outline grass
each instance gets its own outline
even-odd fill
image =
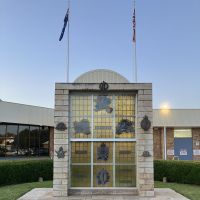
[[[29,191],[35,188],[51,188],[52,186],[52,181],[46,181],[42,182],[36,182],[28,183],[13,185],[4,186],[0,187],[0,200],[15,200],[22,196]]]
[[[200,186],[198,185],[181,184],[175,183],[167,183],[157,182],[156,180],[155,185],[155,187],[158,188],[170,188],[181,194],[186,197],[192,200],[199,200],[200,198]]]
[[[35,188],[51,188],[52,186],[52,181],[45,181],[41,183],[40,182],[26,183],[22,184],[12,185],[0,187],[0,200],[15,200],[17,199],[29,191]],[[155,182],[155,187],[160,188],[170,188],[183,195],[188,198],[192,200],[199,200],[200,198],[200,186],[194,185],[185,184],[169,183],[156,182],[158,181]]]

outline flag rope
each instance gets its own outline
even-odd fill
[[[133,51],[134,51],[133,55],[134,53],[133,57],[133,61],[134,75],[136,75],[132,77],[135,77],[135,81],[137,84],[137,69],[138,71],[137,66],[137,50],[136,46],[137,48],[136,43],[136,0],[133,0]]]
[[[69,83],[69,72],[70,58],[70,11],[71,13],[70,6],[70,0],[68,0],[68,12],[69,10],[68,15],[68,37],[67,41],[68,39],[67,43],[68,41],[67,48],[67,53],[68,51],[67,58],[67,83]]]

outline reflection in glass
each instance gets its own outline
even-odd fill
[[[112,187],[113,185],[113,169],[112,165],[96,165],[94,166],[93,183],[94,187]]]
[[[83,165],[71,165],[71,186],[74,187],[90,187],[91,185],[91,166]]]
[[[6,131],[6,125],[0,125],[0,157],[4,157],[6,152],[6,145],[5,147],[6,141],[5,135]]]
[[[17,149],[18,141],[17,134],[18,126],[16,125],[7,125],[6,140],[6,156],[16,156],[17,154]]]
[[[43,127],[41,128],[40,129],[40,153],[39,151],[40,156],[48,156],[49,154],[49,128],[47,127]]]
[[[39,127],[35,126],[30,126],[30,155],[39,155]]]
[[[89,142],[72,142],[71,145],[71,162],[74,163],[90,163],[91,161],[91,143]]]
[[[128,166],[124,165],[118,166],[116,166],[116,174],[115,178],[116,182],[116,187],[136,187],[136,170],[134,165],[130,165]]]
[[[135,143],[131,142],[116,142],[115,155],[116,159],[116,163],[130,163],[135,164]]]
[[[29,126],[25,126],[21,125],[19,126],[19,130],[18,134],[19,140],[18,155],[24,156],[28,156],[29,154]]]

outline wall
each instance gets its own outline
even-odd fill
[[[192,131],[193,142],[193,160],[200,160],[200,155],[194,155],[194,154],[198,154],[196,153],[200,154],[200,128],[193,128]]]

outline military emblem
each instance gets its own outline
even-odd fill
[[[141,127],[144,131],[148,131],[151,126],[151,122],[150,121],[148,118],[149,117],[145,115],[142,121],[141,122]]]
[[[126,119],[122,119],[118,124],[116,128],[116,134],[120,135],[121,134],[125,132],[126,133],[130,133],[128,132],[133,133],[134,131],[133,122],[130,122],[132,121]]]
[[[99,89],[102,91],[107,91],[109,88],[108,82],[107,84],[105,81],[101,82],[99,85]]]
[[[149,151],[144,151],[142,155],[144,157],[151,157],[151,155]]]
[[[58,158],[61,159],[59,158],[64,158],[65,157],[65,153],[68,151],[64,151],[63,148],[64,147],[60,147],[58,151],[55,151],[57,155]]]
[[[112,113],[113,109],[113,108],[110,107],[111,101],[111,99],[106,96],[98,96],[96,100],[95,111],[97,111],[97,112],[102,110],[106,110],[107,113]]]
[[[89,120],[85,119],[83,119],[79,122],[76,122],[75,120],[74,125],[75,133],[82,133],[88,135],[91,133],[90,128],[90,124]]]
[[[61,131],[65,131],[67,128],[64,122],[61,122],[56,125],[56,130]]]
[[[109,149],[103,142],[100,147],[97,148],[97,160],[100,160],[107,161],[109,156]]]
[[[103,169],[99,171],[97,175],[97,184],[100,185],[104,185],[109,182],[110,176],[107,170]]]

